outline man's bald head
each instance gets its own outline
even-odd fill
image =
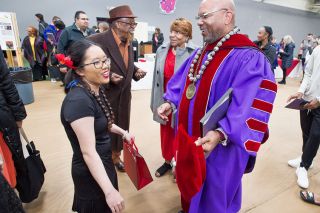
[[[233,29],[235,25],[235,5],[233,0],[203,0],[200,5],[198,14],[199,18],[198,24],[199,26],[205,41],[211,43],[222,37]]]
[[[216,10],[221,8],[225,8],[232,12],[233,14],[233,18],[232,22],[234,26],[235,24],[235,4],[233,0],[203,0],[200,5],[201,6],[202,4],[206,6],[210,11]]]

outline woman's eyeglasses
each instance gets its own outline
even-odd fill
[[[78,67],[82,67],[87,66],[93,64],[96,69],[102,69],[104,66],[105,64],[107,68],[110,69],[111,64],[111,60],[109,58],[102,60],[98,60],[90,63],[84,64]]]

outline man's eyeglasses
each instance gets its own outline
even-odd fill
[[[220,11],[228,11],[228,9],[227,8],[223,8],[221,9],[205,13],[201,15],[195,17],[196,20],[200,20],[200,19],[204,20],[211,16],[213,14]]]
[[[89,18],[78,18],[81,20],[85,21],[89,21]]]
[[[121,21],[119,20],[118,22],[124,23],[131,26],[131,27],[135,27],[139,24],[138,23],[134,22],[129,22]]]
[[[84,64],[79,67],[82,67],[87,66],[93,64],[96,69],[102,69],[104,66],[105,64],[109,70],[110,69],[111,61],[108,57],[107,59],[95,61],[90,63]]]

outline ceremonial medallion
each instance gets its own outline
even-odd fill
[[[194,97],[196,90],[196,85],[195,87],[194,83],[190,84],[187,88],[186,92],[186,96],[188,99],[192,99]]]

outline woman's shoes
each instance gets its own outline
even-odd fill
[[[300,196],[302,200],[308,203],[320,206],[320,203],[316,201],[314,193],[307,191],[305,191],[301,190],[300,192]]]
[[[167,172],[172,169],[172,168],[171,164],[165,162],[162,166],[157,169],[155,175],[156,177],[160,177],[162,176]]]
[[[286,82],[285,80],[281,80],[283,81],[279,81],[278,84],[284,84],[285,86]]]
[[[121,172],[125,172],[125,167],[123,162],[121,161],[118,162],[114,164],[118,171]]]

